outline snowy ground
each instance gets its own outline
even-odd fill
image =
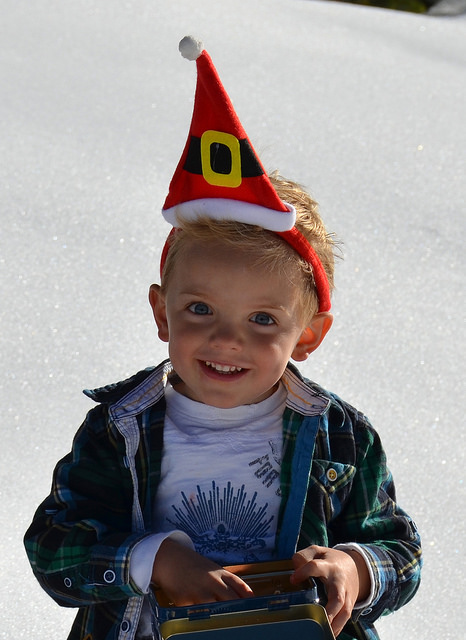
[[[349,5],[296,0],[175,1],[171,2],[125,1],[0,0],[0,170],[2,307],[0,400],[2,409],[0,639],[64,640],[74,612],[60,609],[38,588],[23,553],[22,537],[35,508],[48,491],[53,464],[69,449],[72,436],[90,405],[79,390],[120,379],[165,357],[165,346],[158,343],[146,297],[148,285],[157,278],[160,249],[168,228],[158,213],[189,128],[196,67],[180,58],[176,44],[188,32],[203,38],[256,149],[267,167],[306,183],[320,204],[327,223],[344,241],[345,259],[338,266],[334,329],[303,371],[365,411],[380,431],[397,481],[399,501],[415,518],[423,536],[425,552],[424,581],[413,603],[378,624],[384,640],[462,638],[465,581],[464,384],[464,287],[465,177],[466,19],[413,15]]]

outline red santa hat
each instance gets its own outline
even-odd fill
[[[209,55],[198,40],[188,36],[181,40],[179,47],[182,56],[197,63],[197,82],[192,120],[188,137],[182,156],[173,176],[162,211],[163,217],[176,228],[178,216],[187,220],[203,216],[219,219],[227,219],[259,226],[278,234],[312,265],[314,278],[319,299],[319,311],[328,311],[330,307],[329,285],[325,271],[315,251],[303,235],[294,226],[296,215],[294,207],[280,199],[255,152],[227,94]],[[162,254],[162,269],[168,250],[167,243]]]

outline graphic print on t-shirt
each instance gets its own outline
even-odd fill
[[[266,559],[273,548],[279,502],[279,464],[274,455],[275,447],[273,441],[269,441],[270,453],[251,460],[248,464],[251,483],[235,486],[231,480],[221,484],[214,480],[207,485],[197,485],[196,490],[189,494],[182,490],[179,505],[171,504],[171,514],[166,518],[174,528],[185,532],[191,538],[197,552],[212,559],[216,559],[233,563],[244,562],[252,562]],[[245,476],[238,473],[244,482]]]
[[[243,484],[239,489],[234,489],[229,481],[224,488],[219,488],[214,480],[208,492],[204,492],[198,485],[196,494],[189,498],[182,492],[183,499],[181,508],[173,507],[176,517],[170,521],[176,528],[185,531],[190,537],[194,544],[197,551],[202,555],[211,557],[217,554],[240,554],[246,557],[253,556],[265,546],[265,539],[269,534],[270,526],[275,516],[267,517],[268,502],[261,507],[256,503],[257,493],[249,497]]]
[[[268,453],[255,459],[248,464],[255,469],[254,474],[256,477],[262,479],[262,484],[268,488],[280,477],[280,467],[281,459],[280,461],[279,447],[272,441],[268,441],[271,448],[271,454]],[[276,491],[277,496],[281,495],[279,482]]]

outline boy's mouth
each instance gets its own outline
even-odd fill
[[[219,373],[226,375],[242,372],[243,368],[231,365],[225,365],[208,361],[203,362],[207,367],[212,369]]]

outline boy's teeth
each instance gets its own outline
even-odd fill
[[[227,365],[223,365],[207,361],[205,363],[207,366],[212,368],[219,372],[226,373],[241,372],[242,368],[234,366]]]

